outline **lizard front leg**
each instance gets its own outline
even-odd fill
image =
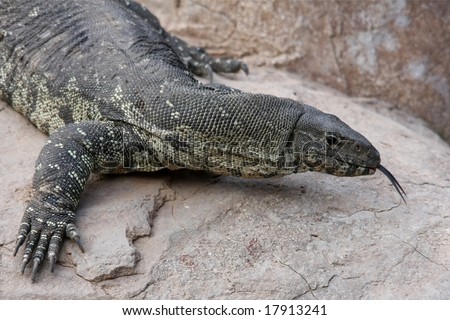
[[[96,122],[83,122],[67,125],[50,135],[37,160],[35,173],[33,179],[33,197],[25,212],[20,226],[14,254],[15,255],[20,247],[25,243],[21,269],[22,275],[28,263],[33,260],[31,280],[34,281],[40,265],[47,252],[50,262],[50,267],[52,272],[63,241],[66,236],[76,242],[82,251],[75,221],[75,211],[90,174],[94,170],[101,171],[103,167],[119,166],[123,156],[122,131],[111,124]]]

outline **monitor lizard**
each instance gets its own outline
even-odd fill
[[[37,159],[32,187],[33,193],[20,225],[14,255],[25,244],[21,267],[22,274],[32,260],[31,280],[35,280],[42,261],[47,253],[52,273],[63,241],[67,237],[75,241],[83,251],[75,221],[75,212],[86,183],[91,173],[153,172],[166,168],[173,170],[184,168],[247,178],[266,178],[308,171],[322,172],[339,176],[355,176],[372,174],[378,169],[386,175],[403,198],[404,192],[397,181],[380,162],[380,154],[368,140],[335,116],[290,99],[244,92],[227,86],[213,83],[201,84],[193,74],[212,78],[213,72],[234,73],[242,70],[248,74],[248,68],[243,62],[234,59],[212,58],[204,49],[193,47],[165,31],[155,16],[138,3],[126,0],[2,0],[0,4],[0,97],[49,136]]]

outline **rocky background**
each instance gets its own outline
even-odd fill
[[[250,7],[265,11],[267,17],[276,17],[271,2],[235,2],[235,12],[247,11],[245,24],[254,25],[254,42],[271,44],[265,37],[274,32],[280,35],[272,39],[272,48],[285,45],[287,54],[252,53],[230,40],[246,29],[237,26],[231,34],[225,33],[228,10],[216,15],[215,23],[201,26],[201,22],[219,2],[201,4],[182,0],[178,2],[167,1],[161,20],[175,30],[177,25],[188,27],[188,20],[180,12],[190,12],[189,29],[218,35],[209,44],[198,34],[197,43],[214,48],[217,52],[232,55],[241,52],[250,58],[251,74],[228,77],[215,76],[216,81],[248,91],[272,94],[298,100],[335,114],[367,137],[380,151],[383,164],[394,173],[408,194],[407,204],[403,203],[387,179],[378,172],[372,176],[344,178],[312,173],[293,175],[279,179],[247,180],[230,177],[215,177],[205,173],[183,171],[121,176],[93,176],[81,201],[77,220],[86,252],[82,254],[70,241],[64,245],[54,274],[49,273],[47,260],[35,284],[30,283],[30,269],[22,277],[19,273],[20,257],[12,258],[16,234],[29,194],[35,159],[46,140],[45,136],[11,108],[0,102],[0,248],[0,299],[164,299],[450,299],[450,147],[421,121],[387,103],[370,98],[351,98],[337,91],[306,80],[302,70],[292,73],[271,68],[270,61],[286,65],[285,61],[300,62],[303,58],[293,58],[289,38],[277,39],[284,33],[265,24],[263,33],[256,30],[257,22],[262,21]],[[285,16],[293,14],[293,10],[285,10]],[[346,5],[332,2],[329,7]],[[304,19],[315,21],[309,13]],[[321,33],[316,27],[309,32]],[[265,63],[258,68],[258,59]],[[155,12],[159,9],[149,2]],[[248,42],[247,46],[261,47]],[[173,13],[172,21],[166,17]]]

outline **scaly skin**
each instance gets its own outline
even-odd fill
[[[64,238],[68,237],[80,243],[75,221],[75,211],[88,178],[92,172],[121,173],[185,168],[248,178],[264,178],[306,171],[323,172],[340,176],[371,175],[380,164],[379,153],[368,140],[334,116],[292,100],[265,95],[247,93],[221,85],[201,85],[190,72],[211,77],[212,72],[248,72],[246,65],[237,60],[213,59],[202,49],[194,48],[163,30],[158,21],[149,11],[132,1],[110,0],[33,0],[5,0],[0,2],[0,97],[21,113],[40,129],[50,135],[37,160],[33,184],[34,195],[22,219],[15,252],[25,243],[22,273],[31,259],[33,263],[31,279],[35,278],[42,261],[47,253],[53,269]]]

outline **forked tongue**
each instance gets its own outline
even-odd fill
[[[406,199],[405,201],[406,194],[405,192],[399,183],[396,179],[385,167],[380,164],[379,164],[377,168],[378,169],[388,178],[399,194],[405,203],[406,205]]]

